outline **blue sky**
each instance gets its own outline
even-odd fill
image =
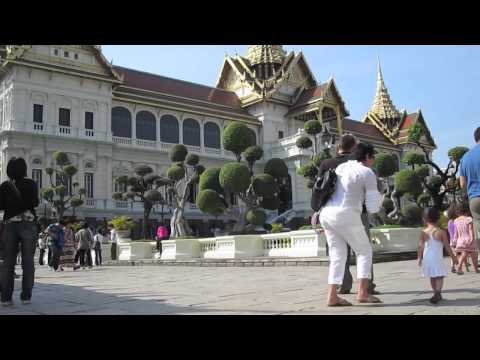
[[[333,75],[352,119],[361,120],[372,103],[376,85],[376,73],[377,55],[380,58],[385,82],[394,103],[399,110],[404,108],[411,112],[421,109],[439,148],[434,152],[434,160],[445,166],[448,162],[447,152],[451,147],[459,145],[473,147],[473,130],[480,125],[480,114],[478,85],[480,84],[480,46],[365,46],[361,45],[345,46],[284,45],[284,49],[288,51],[303,52],[312,71],[319,82],[323,82]],[[226,53],[232,55],[236,53],[246,54],[247,45],[142,46],[138,45],[121,46],[103,45],[104,56],[115,64],[197,83],[214,86]]]

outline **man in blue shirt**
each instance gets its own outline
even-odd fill
[[[463,156],[460,166],[460,186],[467,191],[471,211],[473,216],[477,234],[479,233],[480,229],[480,127],[474,131],[474,138],[477,145],[475,146]]]

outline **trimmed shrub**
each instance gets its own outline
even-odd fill
[[[258,146],[249,146],[243,153],[243,155],[246,161],[250,163],[257,161],[262,158],[264,153],[262,148]]]
[[[393,211],[394,209],[394,205],[393,201],[389,198],[385,198],[382,203],[382,206],[385,210],[387,214]]]
[[[421,165],[425,163],[426,159],[424,154],[413,151],[408,151],[404,156],[402,160],[405,164],[412,166],[413,165]]]
[[[199,156],[195,154],[188,154],[186,158],[186,163],[191,166],[196,166],[199,162]]]
[[[143,179],[147,184],[152,184],[157,181],[157,180],[161,178],[160,176],[156,174],[151,173],[144,176]]]
[[[420,179],[414,171],[410,169],[404,169],[399,171],[395,177],[395,188],[398,193],[405,194],[407,193],[411,194],[415,197],[422,193],[422,184]]]
[[[219,180],[220,168],[213,167],[207,169],[201,174],[199,182],[199,189],[200,191],[208,189],[215,191],[219,193],[223,193],[223,190],[220,184]]]
[[[442,180],[440,176],[436,175],[431,176],[427,177],[426,181],[427,185],[433,188],[440,188],[442,184]]]
[[[276,179],[280,179],[288,177],[288,168],[284,161],[281,159],[276,158],[272,158],[266,162],[264,169],[264,173],[271,175],[272,177]]]
[[[151,167],[144,165],[139,165],[134,168],[135,175],[136,174],[139,176],[144,177],[144,176],[153,172],[153,170]]]
[[[449,158],[457,163],[458,163],[465,154],[466,153],[469,151],[469,148],[461,146],[460,146],[452,148],[448,152],[448,156]]]
[[[381,153],[376,155],[375,160],[374,167],[377,171],[379,177],[386,178],[391,176],[395,174],[398,170],[398,164],[397,159],[394,155],[386,153]]]
[[[236,162],[231,162],[226,164],[221,168],[219,176],[219,182],[223,189],[228,190],[233,193],[239,193],[243,192],[247,190],[250,184],[250,172],[247,166],[244,164]]]
[[[156,190],[150,190],[145,192],[144,196],[148,201],[153,202],[157,202],[162,200],[162,196],[160,192]]]
[[[261,207],[267,210],[276,210],[278,209],[280,205],[280,200],[277,198],[279,197],[263,197],[261,203],[260,202]]]
[[[428,165],[423,165],[421,166],[416,168],[415,171],[415,172],[420,179],[424,179],[429,176],[430,172],[430,169]]]
[[[318,170],[313,163],[307,163],[309,164],[301,165],[299,168],[297,172],[300,175],[306,177],[312,178],[316,176],[318,172]]]
[[[198,175],[202,175],[205,170],[205,167],[202,165],[198,165],[195,167],[195,171],[196,171]]]
[[[422,210],[420,207],[415,204],[409,204],[404,206],[401,212],[403,216],[403,222],[405,225],[409,225],[414,226],[423,224],[422,223]]]
[[[251,224],[260,226],[264,224],[267,218],[266,212],[260,209],[252,209],[247,212],[246,217],[247,222]]]
[[[184,145],[180,144],[176,144],[171,148],[169,153],[169,157],[172,162],[181,162],[185,161],[186,155],[187,157],[188,152],[187,148]]]
[[[418,196],[417,201],[418,204],[423,207],[427,207],[429,203],[432,199],[431,195],[427,193],[423,193]]]
[[[185,170],[183,167],[176,165],[171,165],[167,171],[167,177],[172,180],[174,181],[178,181],[185,177]]]
[[[279,191],[279,187],[275,180],[271,175],[267,174],[260,174],[253,177],[253,187],[255,194],[264,197],[264,196],[269,197],[273,197],[273,195]]]
[[[64,173],[69,177],[71,177],[77,173],[77,168],[75,166],[71,165],[66,165],[64,169]]]
[[[249,130],[247,126],[239,122],[233,122],[227,126],[223,132],[222,141],[224,149],[232,152],[239,155],[243,152],[250,146],[255,145],[252,144]]]
[[[223,203],[218,193],[213,190],[206,189],[199,192],[196,198],[196,204],[199,209],[203,212],[213,214],[218,214],[222,212],[223,207]]]
[[[321,133],[323,128],[321,123],[317,120],[308,120],[304,125],[305,132],[310,135],[315,135]]]
[[[70,163],[69,160],[68,156],[65,152],[61,151],[55,151],[52,156],[55,161],[57,165],[62,166],[68,165]]]
[[[323,152],[322,153],[314,155],[312,158],[312,162],[315,166],[319,167],[324,160],[331,158],[328,153]]]
[[[302,136],[296,140],[296,146],[301,149],[306,149],[310,148],[313,144],[311,140],[308,136]]]

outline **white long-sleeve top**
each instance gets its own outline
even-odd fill
[[[363,203],[365,203],[368,213],[373,214],[379,211],[382,201],[382,196],[378,190],[377,183],[377,178],[372,169],[355,160],[350,160],[340,165],[336,168],[337,180],[337,184],[336,189],[330,200],[326,204],[325,209],[341,211],[349,209],[361,211]]]

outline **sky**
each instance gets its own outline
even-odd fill
[[[286,51],[302,51],[311,70],[319,83],[326,81],[332,75],[350,114],[349,119],[361,120],[372,104],[376,88],[377,56],[380,59],[384,80],[394,104],[398,110],[406,109],[409,113],[421,109],[424,117],[437,144],[433,159],[442,167],[446,167],[448,160],[447,152],[451,147],[462,145],[470,148],[474,145],[473,132],[480,124],[480,100],[478,88],[480,81],[480,46],[427,46],[423,45],[403,46],[330,45],[326,46],[306,45],[282,45]],[[108,45],[103,45],[102,50],[107,59],[118,65],[201,84],[215,86],[225,55],[246,54],[247,45]]]

